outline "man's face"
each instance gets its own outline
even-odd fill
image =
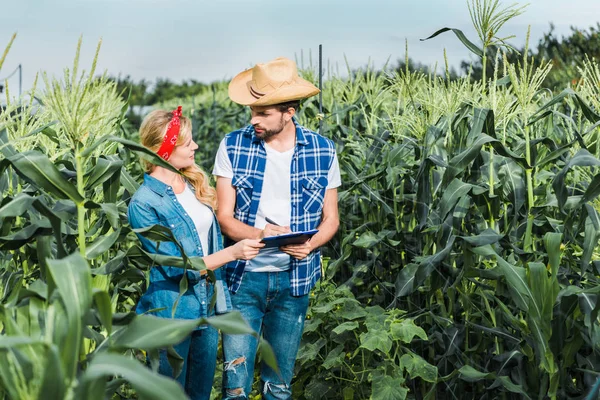
[[[251,117],[250,123],[254,126],[256,136],[261,139],[265,140],[278,134],[283,130],[286,124],[290,121],[291,117],[289,112],[282,112],[273,106],[255,106],[251,107]]]

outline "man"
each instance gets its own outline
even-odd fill
[[[309,300],[309,293],[321,276],[319,247],[328,242],[338,229],[337,188],[341,183],[338,162],[333,142],[299,125],[293,118],[301,100],[317,94],[320,90],[299,76],[294,62],[283,57],[258,65],[233,77],[229,87],[229,96],[234,102],[251,107],[251,125],[228,134],[220,144],[213,172],[217,177],[218,217],[223,233],[234,242],[248,238],[260,239],[286,233],[318,229],[318,233],[305,243],[261,250],[254,260],[230,263],[226,269],[234,309],[239,310],[251,327],[268,341],[275,352],[280,374],[263,364],[260,369],[264,399],[286,399],[291,397],[290,385]],[[223,382],[223,399],[247,398],[252,388],[257,339],[249,335],[225,335],[223,341],[225,362]]]

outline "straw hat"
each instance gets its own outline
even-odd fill
[[[263,64],[257,64],[252,68],[244,71],[235,76],[231,81],[229,85],[228,91],[230,99],[239,104],[253,106],[267,106],[310,97],[319,93],[319,89],[311,83],[299,77],[295,62],[286,58],[280,57]]]

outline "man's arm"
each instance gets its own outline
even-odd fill
[[[252,227],[234,218],[234,213],[236,198],[236,189],[231,183],[233,179],[218,176],[216,185],[218,204],[217,217],[223,233],[228,237],[236,242],[245,239],[263,239],[261,238],[290,232],[289,227],[283,227],[267,224],[264,230]]]
[[[309,253],[325,244],[334,236],[338,229],[339,223],[337,188],[327,189],[324,199],[324,204],[322,212],[322,218],[321,222],[317,228],[320,231],[316,234],[308,241],[303,244],[291,245],[284,246],[279,248],[284,252],[299,260],[303,259],[308,256]]]

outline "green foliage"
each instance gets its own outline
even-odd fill
[[[551,62],[553,66],[543,83],[543,87],[559,91],[569,86],[573,87],[582,82],[578,69],[583,67],[584,60],[588,59],[597,61],[600,57],[600,25],[594,26],[584,29],[572,27],[569,34],[558,37],[555,32],[555,26],[551,23],[549,29],[532,49],[526,47],[507,53],[508,62],[514,63],[525,54],[533,58],[533,63],[536,67],[543,62]],[[480,80],[482,76],[482,63],[478,60],[474,62],[461,61],[461,69],[465,72],[469,72],[474,80]],[[487,59],[493,59],[498,49],[494,44],[487,49]],[[488,63],[486,67],[486,76],[491,76],[495,67]]]
[[[324,249],[323,278],[312,296],[293,387],[296,398],[390,399],[415,398],[582,398],[596,394],[600,359],[600,250],[600,227],[599,64],[574,54],[576,84],[558,83],[546,90],[556,69],[529,56],[495,53],[492,42],[481,44],[490,69],[485,82],[475,75],[454,79],[408,68],[380,71],[371,68],[348,71],[348,79],[333,75],[325,82],[322,116],[315,97],[305,101],[298,113],[299,123],[316,130],[322,121],[322,133],[336,142],[343,184],[339,191],[340,231]],[[116,370],[140,396],[149,395],[137,386],[141,376],[103,366],[127,356],[129,363],[142,348],[152,354],[157,346],[167,345],[201,322],[232,328],[230,320],[184,322],[165,334],[164,320],[131,316],[130,312],[145,284],[144,270],[166,259],[143,253],[125,220],[125,206],[142,173],[132,152],[145,152],[134,144],[136,135],[122,130],[124,107],[107,107],[110,117],[94,130],[94,120],[61,118],[41,118],[56,102],[48,102],[47,109],[28,117],[14,118],[25,104],[12,104],[14,112],[2,114],[0,137],[0,187],[4,195],[0,208],[0,293],[4,334],[0,341],[0,386],[8,398],[38,398],[39,393],[54,393],[57,398],[83,393],[125,393],[120,379],[105,382]],[[248,123],[248,111],[228,101],[225,81],[156,106],[170,109],[181,103],[193,121],[199,164],[209,172],[222,135]],[[79,78],[73,82],[89,89],[63,91],[81,99],[81,110],[94,109],[90,101],[117,104],[113,83],[95,85]],[[473,15],[486,16],[493,34],[517,8],[503,9],[491,1]],[[167,261],[181,267],[203,268],[199,261],[185,257]],[[170,232],[152,227],[141,233],[168,240]],[[306,79],[316,80],[315,69],[304,71]],[[69,265],[70,274],[57,275]],[[46,154],[45,143],[56,151]],[[460,40],[472,42],[455,30]],[[234,321],[233,329],[245,329]]]
[[[333,77],[325,82],[323,134],[336,142],[343,184],[339,191],[340,232],[324,250],[324,280],[312,299],[303,343],[299,355],[294,388],[299,398],[438,397],[517,395],[527,398],[575,398],[589,392],[597,377],[592,371],[600,365],[597,291],[600,273],[597,165],[599,155],[595,80],[598,66],[588,60],[580,70],[585,84],[551,97],[541,83],[551,67],[537,68],[525,57],[517,65],[496,63],[486,90],[468,77],[453,80],[409,69],[383,74],[369,69],[353,71],[348,79]],[[206,128],[194,131],[198,141],[214,152],[223,134],[245,124],[242,111],[226,99],[225,85],[200,108],[184,98],[162,106],[171,107],[177,102],[196,112],[196,121],[219,121],[217,134]],[[317,130],[319,119],[316,98],[303,102],[298,117],[301,124]],[[203,167],[211,170],[211,157]]]
[[[170,257],[166,259],[143,252],[135,234],[127,223],[127,202],[141,179],[136,153],[166,167],[171,166],[137,143],[123,138],[124,113],[127,109],[114,84],[105,78],[93,79],[95,58],[90,72],[78,74],[80,41],[72,70],[67,68],[61,80],[44,77],[45,90],[36,94],[42,105],[33,106],[33,100],[9,99],[7,112],[0,114],[0,253],[0,328],[0,399],[98,399],[135,396],[142,399],[187,398],[182,389],[174,380],[159,375],[143,363],[147,356],[155,361],[158,348],[171,348],[200,325],[210,324],[225,332],[254,334],[238,313],[206,319],[177,321],[136,314],[132,310],[145,288],[148,269],[164,261],[182,268],[205,269],[204,262],[196,257]],[[158,241],[175,240],[167,228],[156,226],[139,232]],[[266,344],[264,356],[269,364],[277,368]],[[174,371],[182,368],[174,356]]]
[[[425,332],[420,328],[400,310],[386,311],[379,306],[365,307],[355,299],[351,291],[346,287],[335,287],[332,283],[321,284],[317,290],[308,313],[303,342],[297,364],[298,376],[292,388],[306,399],[340,398],[343,390],[351,393],[357,398],[366,398],[370,397],[384,399],[405,398],[408,392],[407,381],[418,377],[429,385],[437,380],[437,368],[420,357],[411,350],[411,346],[428,340]],[[311,371],[310,375],[300,371]]]
[[[1,58],[0,59],[0,72],[3,64],[14,41],[16,38],[16,33],[14,33],[11,38],[4,51]]]
[[[504,47],[511,48],[505,41],[515,36],[511,36],[500,38],[496,36],[504,24],[510,20],[523,13],[526,6],[517,7],[517,2],[500,10],[501,4],[499,0],[471,0],[467,3],[471,19],[483,48],[495,45],[499,45]],[[482,56],[486,53],[483,52]]]

